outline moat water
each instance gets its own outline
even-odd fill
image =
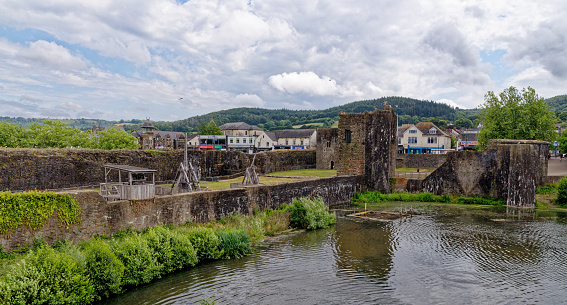
[[[418,204],[413,203],[412,208],[418,215],[390,222],[356,221],[339,216],[337,224],[331,228],[278,237],[259,246],[255,253],[243,259],[211,262],[167,277],[108,300],[105,304],[195,304],[203,297],[214,299],[217,304],[519,304],[567,304],[567,213],[508,209]],[[392,204],[380,209],[398,212],[403,206]],[[410,203],[402,208],[409,209]]]

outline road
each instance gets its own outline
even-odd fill
[[[562,160],[561,162],[559,158],[551,158],[548,162],[548,176],[567,176],[567,158]]]

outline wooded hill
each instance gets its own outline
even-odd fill
[[[207,124],[211,118],[219,125],[230,122],[245,122],[249,124],[256,125],[267,130],[278,130],[296,127],[305,128],[332,127],[338,120],[339,112],[354,113],[359,113],[381,109],[384,102],[392,106],[399,118],[399,124],[411,123],[415,124],[421,121],[431,121],[442,128],[459,120],[470,120],[473,125],[478,123],[479,109],[465,109],[453,108],[445,104],[436,102],[402,97],[384,97],[379,99],[358,101],[323,110],[300,110],[249,108],[236,108],[214,112],[177,121],[158,121],[153,123],[158,130],[179,131],[193,133],[197,132],[199,127],[202,123]],[[101,123],[108,125],[121,125],[128,131],[139,128],[144,120],[136,119],[125,121],[112,121],[92,119],[65,119],[61,121],[71,126],[83,130],[90,129],[93,125]],[[567,111],[567,95],[561,95],[545,100],[556,114]],[[44,119],[13,118],[0,117],[0,121],[9,121],[13,123],[20,123],[27,126],[35,122],[40,122]]]

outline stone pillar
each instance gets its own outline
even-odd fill
[[[532,146],[527,144],[515,144],[510,146],[510,166],[508,180],[508,188],[507,205],[517,207],[535,207],[536,205],[535,193],[536,185],[536,173],[541,166],[541,165],[537,157],[534,157],[535,152]]]

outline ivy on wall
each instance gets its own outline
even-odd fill
[[[80,208],[76,200],[68,194],[61,194],[50,192],[30,191],[21,193],[0,192],[0,234],[3,234],[22,225],[26,225],[33,230],[37,230],[43,227],[44,224],[53,214],[56,210],[58,217],[62,224],[68,226],[79,222]]]

